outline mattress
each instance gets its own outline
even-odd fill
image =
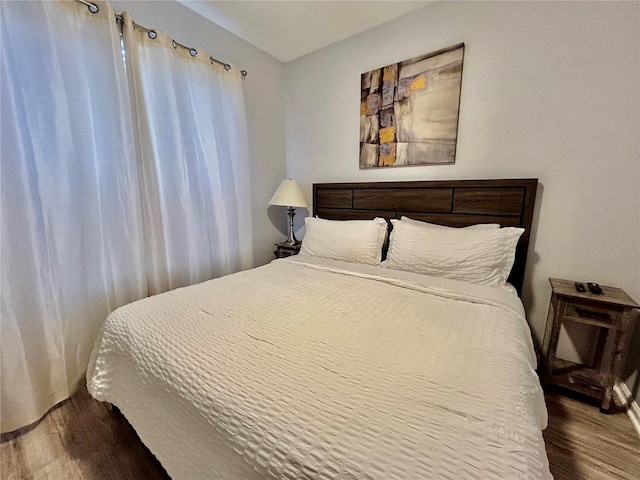
[[[386,269],[298,255],[258,268],[137,301],[113,312],[104,324],[95,347],[87,375],[88,390],[96,399],[117,405],[173,479],[403,479],[536,479],[551,478],[541,431],[547,422],[545,403],[537,376],[531,336],[519,298],[505,290]]]

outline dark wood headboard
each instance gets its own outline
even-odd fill
[[[502,226],[523,227],[525,231],[519,240],[514,266],[508,281],[521,293],[522,289],[538,179],[496,179],[490,180],[418,181],[406,182],[344,183],[313,184],[313,214],[325,219],[344,220],[383,218],[390,219],[406,216],[414,219],[448,226],[459,227],[480,223],[498,223]]]

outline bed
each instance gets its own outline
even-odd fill
[[[115,404],[174,479],[298,479],[551,478],[541,432],[547,420],[543,395],[535,371],[535,355],[522,304],[514,290],[521,290],[537,181],[523,180],[333,184],[314,184],[314,214],[331,219],[399,218],[405,216],[453,226],[487,223],[524,227],[509,281],[516,289],[498,288],[410,272],[305,255],[281,259],[259,268],[158,295],[122,307],[109,315],[96,344],[87,375],[88,390],[97,399]]]

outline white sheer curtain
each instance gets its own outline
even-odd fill
[[[39,419],[51,406],[71,395],[83,379],[96,335],[106,316],[116,307],[147,295],[138,182],[127,83],[122,61],[119,34],[113,11],[107,4],[96,2],[101,9],[95,15],[78,2],[0,2],[1,34],[1,268],[1,428],[4,433]]]
[[[237,68],[227,71],[201,50],[194,57],[187,49],[173,43],[172,39],[160,32],[150,32],[135,25],[125,11],[123,32],[138,144],[138,158],[141,181],[148,282],[151,294],[217,277],[252,266],[252,248],[248,146],[241,78]]]
[[[0,2],[1,66],[1,237],[0,241],[1,297],[1,431],[7,432],[36,421],[54,404],[70,396],[83,380],[87,362],[100,326],[114,308],[145,296],[252,267],[252,247],[248,147],[241,78],[236,67],[229,73],[202,51],[194,56],[159,31],[153,35],[137,26],[124,14],[127,72],[122,61],[119,31],[112,9],[104,2],[92,0],[100,9],[93,14],[80,2]]]

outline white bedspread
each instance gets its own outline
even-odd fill
[[[521,302],[516,296],[503,290],[373,267],[297,256],[254,269],[138,301],[114,311],[103,326],[87,375],[89,392],[96,398],[117,405],[174,480],[266,478],[309,479],[551,479],[541,431],[547,421],[543,396],[535,370],[535,357]]]

